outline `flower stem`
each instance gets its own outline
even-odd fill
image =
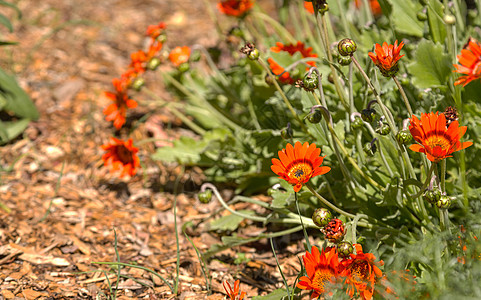
[[[301,216],[302,216],[300,212],[299,204],[297,192],[294,192],[295,197],[295,201],[297,210],[300,220],[301,225],[303,229],[304,237],[306,242],[307,248],[308,251],[311,252],[311,246],[308,235],[305,228],[303,221]]]
[[[343,215],[347,217],[352,219],[356,217],[355,215],[348,213],[334,205],[327,200],[318,193],[317,192],[311,185],[309,182],[306,186],[311,192],[314,195],[323,203],[327,206],[332,209],[338,213]]]
[[[403,100],[405,104],[409,114],[409,117],[412,117],[413,113],[413,112],[408,99],[406,95],[402,86],[399,81],[395,75],[392,76],[392,77],[398,88],[401,94]]]

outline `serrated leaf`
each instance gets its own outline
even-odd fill
[[[230,215],[223,216],[211,222],[210,223],[210,230],[215,231],[219,230],[222,231],[233,231],[237,229],[239,225],[244,219],[243,217],[234,214],[230,214]],[[240,210],[237,212],[244,214],[250,215],[254,215],[254,211],[244,210]]]
[[[443,6],[441,2],[437,0],[431,0],[429,5],[427,7],[427,13],[429,29],[432,38],[434,42],[444,44],[446,36],[446,29],[444,24],[442,20],[439,16],[444,15]]]
[[[289,199],[292,195],[292,193],[290,192],[284,192],[279,190],[275,190],[272,194],[273,199],[271,205],[272,208],[283,208],[288,206],[290,202]]]
[[[287,296],[287,293],[285,289],[276,289],[267,295],[261,296],[256,296],[251,299],[254,300],[278,300],[283,299],[283,297]]]
[[[392,12],[391,16],[393,21],[393,26],[396,31],[418,37],[422,37],[424,29],[424,24],[417,19],[416,13],[423,8],[419,3],[412,1],[396,0],[391,1],[392,7]]]
[[[414,76],[413,83],[419,88],[431,88],[433,87],[446,88],[447,78],[452,72],[450,57],[445,52],[444,48],[441,44],[436,44],[428,40],[423,40],[418,45],[415,55],[415,61],[408,66],[409,73],[410,73]]]
[[[174,142],[174,147],[167,147],[159,148],[152,156],[153,159],[165,162],[177,162],[185,164],[195,164],[201,161],[201,154],[204,150],[208,143],[204,140],[198,141],[188,137],[180,137],[180,139]]]
[[[30,119],[31,120],[37,120],[39,116],[38,112],[34,104],[28,95],[18,84],[16,80],[13,76],[9,75],[4,71],[0,68],[0,94],[3,96],[7,103],[4,108],[5,110],[13,112],[17,116]]]

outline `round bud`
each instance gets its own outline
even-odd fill
[[[312,75],[306,74],[303,79],[304,88],[305,88],[309,90],[313,90],[317,88],[319,83],[318,76],[315,74],[310,74]]]
[[[237,37],[242,38],[244,37],[244,33],[241,28],[240,28],[236,26],[237,27],[234,27],[230,30],[229,34]]]
[[[315,110],[314,112],[308,115],[308,119],[310,123],[315,124],[319,123],[322,119],[322,114],[319,110]]]
[[[377,147],[375,143],[369,143],[371,142],[367,143],[366,143],[363,148],[364,151],[367,155],[372,156],[376,153],[377,149]]]
[[[331,72],[328,76],[328,80],[330,83],[334,83],[334,78],[332,73]]]
[[[388,135],[391,131],[391,129],[389,125],[384,123],[383,123],[375,130],[381,135]]]
[[[178,67],[179,72],[183,73],[188,71],[190,68],[190,66],[188,62],[187,62],[180,64]]]
[[[423,194],[423,199],[432,204],[436,204],[439,200],[440,201],[442,195],[441,194],[440,190],[436,188],[437,189],[430,190],[426,190]]]
[[[455,16],[451,15],[452,14],[448,14],[443,17],[443,22],[444,20],[445,24],[450,25],[454,25],[456,22],[456,20]]]
[[[451,205],[452,201],[450,197],[446,195],[442,195],[438,201],[436,202],[436,206],[441,209],[448,209]]]
[[[344,237],[345,233],[345,230],[343,222],[339,219],[335,218],[336,219],[333,219],[323,228],[321,230],[329,241],[333,243],[337,243],[341,242]]]
[[[312,219],[315,225],[322,228],[323,227],[327,225],[331,220],[333,217],[332,213],[327,209],[323,208],[319,208],[315,210],[312,216]]]
[[[401,84],[405,86],[409,85],[410,81],[407,77],[402,77],[400,80]]]
[[[354,129],[359,129],[363,127],[364,126],[364,122],[363,121],[360,117],[356,117],[355,116],[354,121],[351,122],[351,128]]]
[[[411,133],[407,130],[400,130],[396,135],[396,137],[397,141],[401,144],[406,144],[411,142],[412,138],[412,137]]]
[[[323,16],[328,10],[329,12],[329,6],[327,2],[322,2],[321,4],[320,2],[319,13],[321,13]]]
[[[422,22],[427,20],[427,16],[426,13],[425,13],[421,11],[417,13],[416,16],[418,20]]]
[[[206,204],[210,202],[212,198],[212,191],[210,190],[206,190],[203,192],[199,192],[198,194],[198,198],[200,202]]]
[[[364,121],[369,123],[373,122],[374,118],[375,118],[376,112],[374,109],[363,109],[361,112],[361,117]]]
[[[161,34],[157,36],[156,40],[161,43],[165,43],[167,41],[167,37],[166,34]]]
[[[352,61],[351,57],[349,56],[339,56],[338,59],[338,63],[343,66],[345,66],[349,65]]]
[[[190,61],[197,62],[200,60],[201,56],[201,51],[199,50],[194,50],[191,55],[189,59]]]
[[[356,43],[351,39],[347,38],[345,38],[338,43],[338,51],[340,55],[345,56],[352,56],[355,51],[356,51],[357,47]]]
[[[275,79],[274,78],[274,77],[269,74],[268,73],[265,77],[265,81],[267,85],[268,84],[269,86],[273,84]]]
[[[145,84],[145,80],[143,78],[139,77],[138,77],[132,82],[131,86],[134,90],[139,91],[141,90],[142,86],[146,85]]]
[[[281,132],[281,137],[285,140],[289,140],[291,139],[293,135],[292,130],[291,128],[284,128]]]
[[[340,257],[341,256],[343,258],[347,258],[354,252],[354,248],[352,244],[350,242],[346,241],[341,241],[341,242],[337,244],[337,251]]]
[[[147,64],[147,68],[150,70],[155,70],[160,66],[161,62],[161,60],[159,58],[155,57],[151,59],[150,59],[148,63]]]
[[[253,49],[248,55],[248,58],[252,60],[257,60],[259,57],[259,51],[257,49]]]

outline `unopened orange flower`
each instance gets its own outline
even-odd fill
[[[382,272],[378,267],[383,265],[383,261],[375,262],[376,258],[372,253],[364,253],[360,244],[353,244],[356,250],[356,254],[351,254],[349,259],[346,259],[341,262],[342,270],[341,275],[346,278],[345,282],[348,286],[347,292],[352,298],[356,289],[363,300],[371,300],[373,295],[375,284],[382,276]]]
[[[472,142],[465,142],[461,143],[460,140],[464,135],[467,129],[466,125],[459,127],[459,124],[457,120],[450,123],[449,126],[446,126],[446,119],[443,113],[435,112],[421,114],[421,121],[414,114],[410,120],[409,129],[413,138],[420,144],[414,144],[410,146],[410,149],[416,152],[425,153],[429,160],[436,163],[446,158],[451,156],[452,153],[466,148],[472,145]]]
[[[313,142],[310,146],[307,142],[303,144],[296,142],[294,148],[289,142],[282,151],[278,151],[279,159],[273,158],[271,168],[273,172],[280,176],[279,178],[284,179],[294,186],[294,191],[298,192],[302,187],[306,183],[313,177],[324,174],[330,171],[331,168],[326,166],[321,166],[324,157],[320,157],[321,149],[316,147],[316,146]]]
[[[401,42],[398,47],[397,39],[393,45],[389,45],[384,41],[382,48],[380,44],[375,44],[375,53],[371,52],[368,53],[369,56],[377,67],[378,67],[383,76],[387,77],[391,77],[397,73],[399,69],[398,62],[400,58],[405,55],[399,55],[404,44],[405,43]]]
[[[188,46],[184,46],[182,47],[178,46],[171,51],[169,55],[169,59],[175,66],[179,66],[179,65],[188,61],[190,56],[191,50]]]
[[[106,152],[102,157],[105,166],[111,165],[111,173],[121,170],[120,178],[126,175],[133,176],[136,174],[137,170],[140,166],[140,162],[138,157],[136,153],[138,152],[138,148],[134,147],[132,139],[125,141],[112,137],[113,144],[106,144],[101,146]]]
[[[369,0],[369,4],[372,14],[377,17],[378,15],[379,17],[382,13],[382,10],[380,5],[378,1],[376,0]],[[359,9],[362,5],[363,4],[362,0],[355,0],[355,7]]]
[[[311,299],[317,299],[322,294],[326,292],[327,285],[335,282],[339,275],[339,262],[338,255],[335,248],[325,251],[323,249],[321,254],[316,246],[312,246],[311,253],[307,251],[303,257],[303,261],[307,276],[300,277],[297,286],[299,289],[312,290]]]
[[[225,1],[220,1],[217,5],[218,10],[223,13],[227,15],[237,17],[241,17],[245,15],[253,6],[254,2],[254,0],[223,0]]]
[[[226,281],[223,282],[223,285],[224,289],[231,300],[242,300],[246,294],[247,293],[242,291],[239,295],[240,289],[240,280],[236,280],[234,283],[234,289],[232,289],[231,284]]]
[[[149,25],[147,28],[146,35],[151,37],[153,39],[157,39],[157,37],[161,35],[163,31],[166,27],[165,23],[161,22],[156,25]]]
[[[105,92],[106,96],[114,102],[104,109],[103,114],[106,115],[106,121],[112,121],[115,128],[119,130],[123,125],[126,121],[126,112],[128,108],[133,108],[137,107],[137,102],[129,98],[127,94],[127,89],[128,85],[127,78],[121,80],[114,78],[112,82],[116,91],[115,93],[111,92]]]
[[[453,66],[457,69],[453,71],[465,75],[458,78],[454,85],[462,84],[464,86],[474,80],[481,78],[481,46],[480,42],[472,38],[470,38],[464,49],[461,50],[461,54],[456,56],[460,64],[458,65],[456,64]]]

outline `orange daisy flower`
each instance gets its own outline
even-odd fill
[[[274,75],[279,76],[279,81],[286,84],[293,84],[295,80],[292,78],[290,76],[289,72],[286,72],[285,69],[275,62],[272,58],[268,58],[267,61],[271,70]]]
[[[313,177],[325,174],[330,171],[331,168],[326,166],[319,166],[322,164],[324,157],[320,157],[321,149],[316,147],[316,146],[313,142],[310,146],[307,142],[302,145],[299,141],[296,142],[294,148],[289,142],[285,148],[278,152],[279,157],[280,159],[273,158],[271,168],[273,172],[280,176],[279,178],[284,179],[294,186],[294,191],[298,192],[302,187],[306,183]]]
[[[240,289],[239,291],[240,281],[241,280],[236,280],[234,283],[234,289],[232,289],[231,284],[226,281],[223,282],[223,285],[224,289],[231,300],[242,300],[246,294],[246,292],[241,292],[239,296]],[[238,295],[238,299],[237,297]]]
[[[452,65],[457,69],[453,71],[465,75],[458,78],[454,85],[462,84],[464,86],[474,80],[481,78],[481,44],[476,40],[471,37],[465,47],[461,50],[461,54],[456,56],[460,64],[456,65],[458,64]]]
[[[466,148],[472,145],[472,142],[465,142],[461,143],[460,140],[464,135],[467,129],[466,125],[459,127],[459,124],[457,120],[450,123],[449,126],[446,126],[446,119],[444,114],[438,112],[434,113],[432,112],[427,114],[425,113],[421,114],[421,121],[414,114],[410,120],[409,129],[413,137],[420,144],[414,144],[410,146],[410,149],[416,152],[425,153],[429,160],[436,163],[446,158],[451,156],[452,153]]]
[[[376,0],[369,0],[369,4],[372,14],[376,17],[381,15],[382,14],[382,10],[380,5],[378,1]],[[355,0],[355,7],[359,9],[362,5],[363,4],[362,0]]]
[[[137,107],[137,102],[134,100],[129,98],[127,94],[127,88],[129,83],[126,77],[122,80],[114,78],[112,82],[116,91],[115,93],[111,92],[105,92],[106,97],[110,98],[114,102],[103,110],[103,114],[106,115],[106,121],[113,121],[114,127],[118,130],[125,124],[126,120],[126,112],[128,108],[133,108]]]
[[[372,253],[364,253],[360,244],[353,244],[356,250],[356,254],[351,254],[351,258],[343,260],[340,264],[342,268],[341,276],[346,277],[346,281],[345,282],[348,286],[347,292],[352,299],[355,290],[357,290],[363,300],[368,300],[372,299],[375,284],[382,276],[382,272],[378,266],[384,265],[383,261],[375,262],[376,258]]]
[[[303,258],[304,266],[306,270],[307,276],[300,277],[297,286],[299,289],[312,290],[311,299],[317,298],[326,291],[326,288],[329,283],[334,283],[339,275],[339,264],[338,255],[334,247],[327,251],[322,250],[322,254],[317,247],[313,246],[310,254],[307,250]]]
[[[217,5],[218,10],[226,15],[237,17],[241,17],[245,15],[253,6],[254,2],[253,0],[223,0],[225,1],[220,1]]]
[[[119,139],[112,137],[114,144],[107,144],[100,146],[107,152],[101,157],[104,162],[104,166],[110,165],[112,166],[111,173],[115,172],[119,170],[122,170],[120,177],[122,177],[125,175],[134,176],[136,173],[136,169],[140,167],[140,162],[138,156],[135,154],[138,152],[138,148],[135,147],[134,148],[132,138],[125,142]]]
[[[151,38],[155,40],[157,37],[161,35],[166,26],[164,22],[161,22],[156,25],[149,25],[147,28],[146,35],[151,37]]]
[[[188,61],[191,53],[191,49],[187,46],[183,46],[183,47],[178,46],[171,51],[169,55],[169,59],[175,66],[179,66],[179,65]]]
[[[378,67],[383,76],[388,77],[392,77],[398,72],[399,68],[397,64],[400,58],[405,55],[399,55],[404,44],[405,43],[401,42],[398,47],[396,39],[394,45],[389,45],[384,41],[382,48],[379,43],[375,45],[375,53],[371,52],[368,53],[369,56],[377,67]]]

